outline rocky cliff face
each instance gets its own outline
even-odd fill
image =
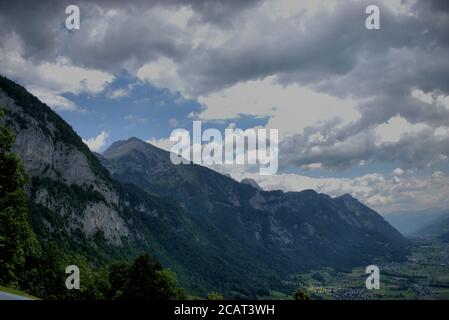
[[[34,188],[34,193],[30,194],[36,203],[42,205],[52,211],[62,210],[61,215],[67,218],[68,230],[73,232],[81,222],[83,232],[88,237],[94,235],[97,231],[101,231],[109,242],[115,245],[121,245],[121,238],[130,234],[126,224],[115,208],[118,204],[118,195],[111,182],[107,177],[106,172],[101,175],[95,172],[92,166],[100,164],[95,164],[96,158],[89,159],[86,155],[89,151],[81,145],[68,144],[66,140],[76,138],[70,136],[73,132],[63,132],[64,127],[61,128],[63,121],[40,105],[39,101],[31,98],[31,108],[40,106],[40,110],[33,110],[33,112],[40,112],[40,118],[36,118],[27,108],[18,104],[21,103],[8,95],[13,92],[7,92],[7,86],[0,90],[0,103],[6,111],[6,124],[15,132],[16,140],[13,149],[20,157],[24,166],[32,181],[43,179],[64,184],[69,187],[73,185],[80,187],[80,190],[93,190],[102,195],[105,201],[87,201],[81,209],[67,206],[65,197],[54,197],[44,185]],[[66,138],[64,134],[70,135]]]

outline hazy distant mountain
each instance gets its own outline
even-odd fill
[[[249,178],[245,178],[241,180],[241,183],[250,185],[251,186],[260,191],[264,191],[255,180]]]
[[[445,241],[449,241],[449,212],[445,212],[447,213],[441,215],[434,219],[432,221],[416,231],[412,236],[431,238],[439,238]]]
[[[433,212],[425,211],[409,211],[405,212],[387,213],[382,216],[394,227],[404,235],[409,236],[413,236],[421,229],[432,223],[437,222],[440,217],[449,216],[449,211],[431,211]]]

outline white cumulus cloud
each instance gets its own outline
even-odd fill
[[[101,131],[96,137],[92,137],[83,141],[89,148],[92,151],[97,152],[101,152],[107,144],[109,136],[109,134],[105,131]]]

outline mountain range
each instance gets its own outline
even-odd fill
[[[213,290],[225,293],[228,297],[254,297],[258,292],[271,288],[291,274],[318,267],[327,266],[337,269],[348,269],[355,266],[372,264],[378,261],[391,261],[402,260],[407,252],[408,241],[377,213],[349,195],[334,198],[311,190],[299,192],[265,191],[250,181],[239,182],[205,167],[194,164],[173,165],[168,152],[136,138],[115,142],[100,155],[92,153],[69,124],[47,106],[19,85],[0,76],[0,104],[6,111],[6,125],[16,134],[16,141],[13,149],[20,157],[30,179],[27,191],[30,201],[30,220],[37,237],[57,241],[65,250],[82,254],[94,264],[100,265],[113,260],[128,260],[143,252],[148,252],[165,266],[175,270],[181,283],[191,293],[201,295]]]
[[[419,234],[420,230],[432,224],[437,223],[442,217],[449,216],[449,210],[425,210],[421,211],[408,211],[388,213],[383,213],[383,217],[394,227],[402,234],[407,237],[413,237]]]
[[[426,224],[422,227],[417,230],[413,235],[415,237],[423,238],[438,239],[449,243],[449,212],[444,212],[446,213],[441,214],[430,222]]]

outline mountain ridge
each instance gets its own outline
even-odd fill
[[[336,218],[325,214],[333,211],[340,219],[335,220],[337,225],[344,228],[343,224],[351,225],[354,235],[362,236],[360,230],[371,232],[377,242],[382,237],[402,245],[406,243],[405,239],[378,214],[349,195],[345,195],[335,198],[309,190],[300,192],[262,191],[250,185],[238,182],[206,167],[193,164],[172,165],[168,152],[135,138],[114,143],[103,152],[103,164],[117,180],[134,184],[147,191],[171,197],[178,201],[188,212],[208,220],[214,225],[220,225],[226,234],[246,243],[255,240],[239,236],[239,234],[254,234],[257,240],[261,227],[270,229],[269,237],[263,245],[271,248],[275,242],[286,250],[294,250],[289,244],[295,243],[303,247],[298,238],[307,238],[307,232],[312,232],[314,221],[299,209],[307,200],[310,208],[314,206],[314,201],[322,203],[326,210],[314,213],[314,217],[323,230],[323,235],[330,231],[330,224],[322,220]],[[299,220],[302,224],[303,232],[296,232],[283,222],[280,230],[276,225],[278,216]],[[229,219],[236,219],[234,226],[227,225],[221,218],[225,213]],[[252,230],[239,225],[245,218],[250,223],[254,223]],[[305,248],[301,253],[306,256],[310,254]],[[353,246],[347,241],[349,247]]]
[[[413,235],[415,237],[421,237],[428,238],[441,239],[444,241],[449,241],[449,213],[445,212],[440,215],[424,226],[416,231]]]
[[[263,191],[201,166],[193,164],[174,167],[167,152],[150,145],[136,138],[115,142],[101,156],[91,152],[72,128],[52,110],[20,86],[0,76],[0,103],[6,110],[6,124],[16,135],[14,150],[20,157],[29,176],[30,220],[37,236],[46,241],[56,241],[65,250],[86,256],[92,263],[99,265],[112,259],[131,259],[144,250],[178,273],[181,284],[193,293],[203,295],[212,290],[223,292],[230,297],[253,297],[259,291],[277,285],[292,273],[318,266],[328,265],[337,268],[349,268],[357,264],[370,264],[381,256],[388,260],[402,259],[407,242],[380,220],[372,210],[347,199],[333,199],[310,190],[299,193],[284,193],[280,191]]]

